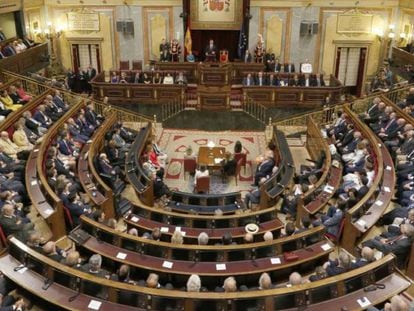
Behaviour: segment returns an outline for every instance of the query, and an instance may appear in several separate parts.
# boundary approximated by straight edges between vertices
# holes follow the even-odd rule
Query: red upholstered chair
[[[205,193],[209,193],[210,183],[210,176],[205,176],[197,178],[194,190],[195,193],[199,193],[201,192]]]
[[[142,60],[133,60],[132,63],[132,70],[142,70]]]
[[[1,226],[0,227],[0,238],[1,242],[5,248],[6,247],[8,246],[8,241],[6,236]]]
[[[227,63],[228,61],[228,51],[226,50],[220,50],[220,63]]]
[[[338,232],[337,236],[333,235],[329,233],[325,233],[325,237],[326,237],[332,241],[333,243],[338,244],[340,240],[343,230],[343,229],[345,222],[345,217],[343,217],[340,223]]]
[[[64,211],[65,215],[65,219],[67,223],[70,227],[72,229],[74,228],[74,224],[73,219],[69,210],[66,206],[63,206]]]
[[[196,169],[197,163],[195,158],[184,158],[184,180],[187,172],[190,174],[194,174]]]
[[[122,61],[121,59],[119,69],[122,70],[130,70],[130,64],[129,60],[126,61]]]
[[[242,166],[244,167],[244,171],[246,174],[246,168],[247,154],[245,153],[236,153],[235,152],[234,157],[237,163],[240,159],[242,160],[241,165]]]

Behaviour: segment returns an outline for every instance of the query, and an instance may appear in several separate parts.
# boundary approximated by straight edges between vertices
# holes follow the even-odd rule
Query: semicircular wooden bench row
[[[162,234],[161,239],[157,241],[129,234],[125,232],[121,232],[93,220],[83,215],[81,221],[80,229],[84,231],[98,239],[118,247],[157,257],[165,258],[172,258],[191,261],[195,258],[199,261],[215,261],[219,258],[223,261],[234,261],[243,259],[247,259],[267,257],[306,247],[316,242],[325,240],[323,236],[325,231],[324,227],[320,226],[289,236],[278,238],[271,241],[265,241],[257,236],[255,241],[248,243],[234,239],[232,240],[240,244],[222,245],[214,242],[207,245],[181,244],[170,243],[170,237],[166,234]],[[71,233],[71,236],[76,235],[76,230]],[[182,234],[187,234],[182,228]]]
[[[334,309],[338,306],[345,306],[349,311],[363,308],[357,300],[363,300],[369,305],[379,305],[394,295],[404,291],[411,285],[411,281],[401,275],[395,267],[393,254],[388,255],[381,259],[360,268],[332,277],[311,283],[289,287],[283,287],[266,290],[253,289],[245,292],[222,293],[210,292],[187,292],[178,290],[154,289],[141,286],[118,282],[102,278],[65,266],[46,257],[29,248],[15,238],[10,238],[10,254],[0,258],[0,269],[6,277],[36,296],[64,309],[77,310],[86,310],[93,299],[101,306],[100,310],[141,310],[167,308],[187,311],[198,310],[201,306],[221,310],[243,310],[249,307],[256,308],[260,310],[295,310],[300,307],[309,310]],[[104,300],[89,296],[85,291],[89,283],[106,290],[108,299]],[[374,286],[374,290],[365,292],[364,288],[374,284],[381,284],[385,287]]]

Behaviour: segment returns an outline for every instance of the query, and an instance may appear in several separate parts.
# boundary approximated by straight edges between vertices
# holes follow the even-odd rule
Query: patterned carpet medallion
[[[210,193],[216,194],[237,191],[248,191],[253,180],[254,171],[256,168],[253,163],[256,156],[263,153],[265,149],[265,137],[263,132],[232,132],[228,131],[218,132],[206,132],[191,130],[164,129],[160,134],[158,144],[169,156],[169,162],[166,168],[165,181],[168,186],[172,189],[188,192],[192,192],[194,187],[194,177],[186,175],[186,179],[184,179],[184,171],[183,167],[185,150],[190,146],[196,155],[200,146],[206,146],[211,140],[216,146],[225,147],[227,151],[233,152],[235,141],[240,140],[243,146],[243,150],[247,155],[247,160],[246,169],[242,168],[236,184],[234,176],[230,178],[224,182],[219,172],[210,172],[211,178],[210,189]]]

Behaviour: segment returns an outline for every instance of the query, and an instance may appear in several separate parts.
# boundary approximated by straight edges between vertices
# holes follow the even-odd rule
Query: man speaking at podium
[[[215,62],[216,60],[217,52],[217,48],[215,44],[213,39],[210,39],[209,42],[209,46],[208,44],[205,50],[205,61],[210,62]]]

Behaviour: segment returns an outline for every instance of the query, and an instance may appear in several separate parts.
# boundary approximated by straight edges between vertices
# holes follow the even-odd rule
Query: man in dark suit
[[[210,39],[208,44],[205,49],[205,61],[216,61],[217,55],[217,48],[215,44],[213,39]]]
[[[374,248],[380,251],[385,255],[391,253],[393,253],[397,258],[399,263],[401,264],[405,262],[410,252],[411,248],[412,240],[414,236],[414,226],[410,224],[403,224],[400,229],[402,234],[392,238],[386,239],[379,236],[375,237],[374,239],[368,240],[362,243],[362,246],[367,246],[371,248]]]
[[[24,112],[23,113],[23,117],[25,120],[25,126],[34,133],[39,136],[43,135],[47,130],[46,128],[41,127],[41,123],[34,119],[32,116],[30,111],[26,111]]]
[[[273,151],[267,151],[265,160],[258,166],[255,175],[255,180],[253,185],[251,186],[258,186],[260,179],[264,177],[267,178],[272,175],[272,171],[275,164]]]
[[[252,61],[252,57],[250,51],[247,49],[246,48],[245,54],[243,60],[246,63],[250,63]]]
[[[16,55],[16,52],[12,46],[11,43],[7,44],[3,49],[3,54],[8,57],[11,56]]]
[[[94,111],[94,109],[93,104],[88,104],[85,110],[85,117],[88,124],[93,126],[95,128],[100,125],[103,120],[103,118]]]
[[[255,82],[253,78],[251,73],[248,73],[246,77],[243,80],[243,85],[246,86],[251,86],[255,85]]]
[[[388,120],[384,123],[383,123],[381,127],[376,130],[377,135],[381,137],[381,138],[386,137],[387,137],[389,133],[391,133],[396,129],[398,128],[397,119],[397,114],[394,112],[393,112],[389,114],[389,116]]]
[[[295,65],[292,63],[286,63],[284,66],[284,71],[287,73],[294,73],[295,71]]]
[[[40,123],[43,128],[49,128],[49,127],[52,123],[52,121],[50,117],[46,115],[45,110],[46,110],[46,106],[43,104],[41,105],[39,105],[37,110],[34,114],[33,116],[34,120],[35,120]]]
[[[368,264],[374,261],[375,261],[374,253],[372,249],[366,246],[362,248],[361,253],[361,257],[360,257],[353,262],[351,264],[351,268],[354,269],[359,268]]]
[[[256,79],[255,84],[258,86],[264,86],[268,85],[267,80],[262,71],[261,70],[258,74],[257,78]]]
[[[69,108],[69,107],[64,101],[59,90],[55,90],[54,95],[52,99],[55,105],[63,111],[66,112]]]
[[[21,219],[17,218],[14,214],[14,207],[9,204],[5,204],[2,210],[2,214],[0,217],[0,224],[6,236],[13,235],[18,239],[24,242],[27,240],[28,234],[31,229],[32,231],[34,227],[33,223],[28,223],[24,224]]]
[[[377,135],[386,142],[387,141],[391,141],[397,138],[400,133],[404,130],[404,127],[406,123],[406,120],[402,118],[399,118],[387,127],[383,129],[385,130]]]
[[[271,67],[271,71],[276,72],[281,72],[281,65],[278,58],[275,58],[275,60]]]

